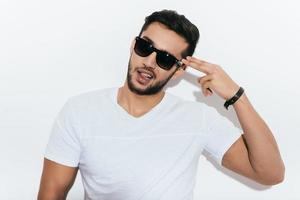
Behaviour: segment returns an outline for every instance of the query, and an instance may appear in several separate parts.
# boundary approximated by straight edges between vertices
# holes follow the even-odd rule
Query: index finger
[[[186,59],[182,59],[182,62],[186,65],[191,67],[206,74],[208,74],[212,73],[213,69],[211,64],[203,60],[198,59],[193,57],[188,56]]]

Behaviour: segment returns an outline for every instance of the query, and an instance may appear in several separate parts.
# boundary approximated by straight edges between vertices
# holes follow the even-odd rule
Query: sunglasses
[[[156,62],[158,65],[160,67],[165,70],[169,70],[176,64],[177,67],[181,67],[183,64],[182,62],[175,58],[176,57],[172,55],[167,52],[157,49],[148,41],[138,36],[134,39],[136,40],[134,48],[135,53],[138,55],[142,57],[146,57],[148,56],[154,52],[156,52]]]

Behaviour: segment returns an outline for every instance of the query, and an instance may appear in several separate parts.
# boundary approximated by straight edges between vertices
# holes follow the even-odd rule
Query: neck
[[[118,91],[117,100],[118,104],[122,107],[131,115],[138,117],[144,114],[149,111],[163,99],[165,93],[164,91],[160,91],[159,93],[152,95],[139,95],[131,91],[128,86],[125,82],[124,86],[120,87]]]

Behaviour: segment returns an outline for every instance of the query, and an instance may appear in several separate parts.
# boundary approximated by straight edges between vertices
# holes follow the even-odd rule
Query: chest
[[[84,139],[80,162],[81,173],[85,173],[102,182],[115,183],[122,181],[152,181],[163,174],[171,171],[172,170],[181,170],[196,161],[201,153],[204,144],[203,139],[199,135],[185,134],[175,134],[171,135],[150,136],[136,137],[101,137]]]

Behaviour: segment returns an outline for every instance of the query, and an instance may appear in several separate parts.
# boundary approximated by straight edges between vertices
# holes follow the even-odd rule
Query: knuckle
[[[220,70],[220,66],[218,65],[213,65],[213,71],[214,73],[218,73]]]
[[[217,78],[217,74],[215,73],[214,73],[211,75],[212,79],[216,79]]]

